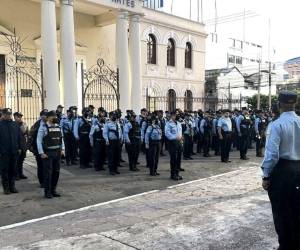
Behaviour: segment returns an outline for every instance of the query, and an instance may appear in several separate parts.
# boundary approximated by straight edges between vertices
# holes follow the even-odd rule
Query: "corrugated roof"
[[[300,57],[296,57],[296,58],[291,59],[287,61],[286,60],[286,64],[291,64],[300,63]]]

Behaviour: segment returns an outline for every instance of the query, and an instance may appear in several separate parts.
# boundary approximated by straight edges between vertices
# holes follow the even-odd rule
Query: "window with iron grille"
[[[171,37],[168,41],[167,52],[167,66],[175,66],[175,42]]]
[[[187,42],[189,43],[186,43],[185,56],[185,68],[191,69],[192,67],[192,47],[191,43]]]
[[[21,97],[30,98],[33,96],[32,93],[32,89],[21,89]]]
[[[158,63],[156,61],[156,46],[157,46],[156,42],[156,38],[153,34],[149,34],[147,42],[147,60],[148,64],[154,64]]]

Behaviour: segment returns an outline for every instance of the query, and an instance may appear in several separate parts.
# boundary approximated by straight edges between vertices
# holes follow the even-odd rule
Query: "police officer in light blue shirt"
[[[182,126],[180,122],[178,120],[179,118],[175,111],[171,113],[171,119],[166,123],[165,130],[165,136],[167,137],[169,145],[170,162],[171,170],[171,179],[174,180],[179,181],[177,180],[182,180],[182,178],[179,174],[179,171],[185,171],[181,167],[182,144]]]
[[[157,176],[160,174],[157,172],[158,166],[162,135],[162,130],[161,130],[159,118],[154,113],[151,118],[151,122],[148,127],[145,134],[145,141],[146,149],[148,149],[148,152],[149,156],[147,160],[149,161],[147,165],[149,166],[151,176]]]
[[[217,127],[218,133],[219,138],[221,146],[221,162],[227,163],[230,162],[229,158],[229,154],[231,149],[232,139],[232,121],[230,117],[230,110],[223,110],[223,115],[218,121]]]
[[[120,162],[120,158],[121,142],[123,139],[121,126],[117,120],[118,116],[117,112],[114,111],[109,113],[109,121],[107,121],[104,127],[103,134],[103,136],[106,142],[107,147],[108,159],[108,164],[109,170],[111,175],[120,174],[118,170],[118,166]]]
[[[262,164],[263,176],[263,188],[268,191],[269,197],[271,202],[275,228],[278,235],[280,249],[289,249],[293,250],[300,249],[300,225],[299,221],[300,215],[300,117],[295,114],[295,106],[297,102],[297,94],[290,91],[282,91],[279,95],[280,108],[281,114],[279,118],[273,122],[268,140],[267,141],[264,160]]]

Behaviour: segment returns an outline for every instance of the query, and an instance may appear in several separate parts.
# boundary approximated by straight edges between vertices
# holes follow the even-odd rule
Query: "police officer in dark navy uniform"
[[[267,124],[267,120],[266,119],[263,115],[263,113],[261,110],[257,110],[256,115],[257,113],[257,116],[255,120],[255,124],[256,142],[256,156],[259,157],[263,157],[263,155],[262,151],[265,145],[266,137],[265,133],[266,133]]]
[[[140,171],[137,167],[137,165],[139,154],[141,142],[141,130],[139,125],[137,121],[136,120],[136,116],[134,112],[132,112],[126,117],[128,121],[125,125],[124,128],[124,136],[125,146],[128,154],[129,166],[129,170],[132,171]]]
[[[82,117],[79,117],[76,122],[74,128],[74,134],[75,138],[79,141],[79,150],[80,164],[80,168],[84,169],[90,167],[90,164],[92,152],[90,142],[89,136],[91,128],[90,112],[91,112],[89,108],[83,108],[82,113]]]
[[[237,130],[239,138],[240,155],[240,159],[244,160],[248,160],[247,153],[249,145],[249,142],[251,134],[251,119],[247,108],[243,108],[242,110],[242,114],[237,118],[236,125]]]
[[[15,186],[16,169],[16,165],[18,156],[21,152],[21,132],[19,127],[16,122],[12,121],[12,113],[11,109],[6,108],[2,110],[2,115],[0,123],[0,171],[2,179],[2,184],[4,192],[7,195],[13,193],[18,193],[18,192]]]
[[[44,174],[44,184],[45,198],[50,199],[54,197],[60,197],[60,194],[56,190],[57,184],[59,179],[60,169],[60,165],[61,157],[64,153],[63,135],[61,129],[59,125],[59,121],[55,111],[49,111],[46,116],[47,120],[44,125],[40,126],[37,137],[37,148],[43,162]]]
[[[300,250],[300,118],[295,112],[295,106],[297,102],[297,94],[290,91],[282,91],[279,95],[280,108],[281,114],[279,118],[272,122],[266,145],[265,157],[262,164],[263,176],[263,188],[268,191],[269,197],[271,202],[274,222],[276,231],[278,235],[279,246],[279,250]]]
[[[103,132],[106,120],[105,116],[103,111],[97,118],[97,120],[93,125],[91,129],[89,137],[90,137],[90,142],[93,149],[93,159],[95,171],[100,171],[105,170],[103,166],[104,166],[105,161],[106,157],[106,145],[105,140],[103,136]]]

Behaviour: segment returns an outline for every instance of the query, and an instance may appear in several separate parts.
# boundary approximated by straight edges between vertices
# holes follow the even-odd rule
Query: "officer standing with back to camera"
[[[136,120],[136,116],[134,112],[132,110],[126,118],[129,121],[127,121],[124,126],[124,135],[125,147],[128,154],[129,166],[129,170],[134,172],[139,171],[141,171],[137,168],[137,164],[140,150],[141,140],[141,130],[139,124]]]
[[[182,145],[182,127],[180,122],[178,122],[179,116],[178,118],[175,111],[174,111],[172,112],[171,113],[171,119],[166,124],[165,130],[165,134],[168,140],[168,146],[170,157],[171,176],[170,179],[178,181],[184,179],[179,175],[179,171],[184,169],[181,169],[181,165]]]
[[[63,136],[61,129],[59,125],[59,119],[58,119],[55,111],[49,111],[46,115],[47,119],[44,125],[40,126],[37,137],[37,148],[43,162],[44,174],[44,192],[45,198],[50,199],[54,197],[60,197],[60,195],[56,190],[57,185],[59,178],[61,157],[64,153],[64,149]]]
[[[109,121],[107,121],[104,127],[103,134],[103,136],[106,142],[108,158],[108,164],[110,176],[111,175],[121,174],[118,170],[118,166],[120,162],[120,156],[121,144],[120,144],[123,139],[121,127],[117,120],[118,114],[114,111],[109,113]]]
[[[268,191],[269,197],[271,202],[274,222],[276,231],[278,235],[279,247],[280,250],[300,250],[300,117],[295,114],[295,106],[297,102],[297,94],[290,91],[282,91],[279,95],[279,102],[281,114],[279,118],[272,123],[270,134],[267,141],[264,160],[262,164],[263,176],[263,188]]]
[[[16,169],[16,165],[18,156],[21,152],[21,132],[19,126],[12,119],[12,112],[10,108],[6,108],[2,110],[2,115],[0,123],[0,166],[2,183],[4,194],[8,195],[12,193],[18,193],[18,192],[15,186]]]
[[[103,132],[106,120],[105,115],[105,111],[103,110],[98,114],[97,119],[97,121],[94,121],[89,135],[90,141],[91,146],[93,150],[93,159],[94,167],[95,171],[100,171],[105,170],[104,165],[106,157],[106,145],[105,140],[103,136]]]
[[[92,167],[90,165],[90,164],[92,153],[89,136],[91,128],[91,116],[90,118],[91,110],[88,108],[83,108],[82,112],[82,116],[77,119],[74,126],[74,135],[76,139],[79,143],[79,150],[80,164],[80,168],[84,169]]]
[[[230,162],[229,157],[230,152],[231,148],[232,140],[232,121],[230,117],[230,110],[223,110],[223,116],[218,120],[217,129],[221,147],[221,162],[228,163]]]
[[[157,172],[160,153],[162,134],[162,130],[160,126],[160,122],[159,117],[154,114],[153,113],[151,120],[151,122],[148,127],[145,134],[145,146],[149,153],[148,164],[150,172],[150,176],[158,176],[161,175]]]
[[[256,138],[255,136],[256,142],[256,156],[259,157],[263,157],[263,155],[262,151],[265,145],[266,136],[265,136],[267,125],[267,121],[263,114],[262,110],[257,110],[256,112],[257,116],[255,119],[255,128]]]
[[[17,162],[16,169],[17,171],[16,180],[24,179],[28,179],[27,178],[24,174],[23,169],[23,164],[26,157],[27,145],[27,140],[29,131],[28,128],[27,124],[22,120],[23,115],[19,112],[15,112],[13,115],[15,121],[19,127],[21,132],[20,146],[21,151],[18,157]]]
[[[236,128],[238,133],[239,139],[240,159],[244,160],[248,160],[247,153],[249,145],[249,142],[251,134],[251,121],[248,110],[246,107],[242,108],[242,114],[238,116],[238,117],[236,120]]]

